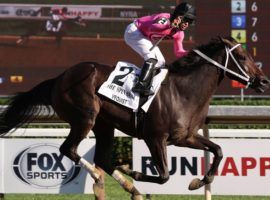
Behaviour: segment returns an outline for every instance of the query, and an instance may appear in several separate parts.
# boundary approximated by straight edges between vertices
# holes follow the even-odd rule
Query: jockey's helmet
[[[62,13],[65,13],[63,14],[67,13],[68,9],[67,7],[63,7],[62,9]]]
[[[188,19],[190,21],[194,21],[196,19],[196,15],[195,8],[191,5],[185,2],[183,2],[176,6],[172,14],[171,15],[170,20],[171,22],[176,18],[179,16],[183,16],[185,18],[183,19]]]

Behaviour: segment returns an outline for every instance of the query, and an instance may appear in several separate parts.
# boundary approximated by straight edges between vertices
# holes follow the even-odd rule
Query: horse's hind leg
[[[100,172],[91,164],[83,158],[77,154],[77,149],[80,143],[87,135],[93,126],[92,123],[85,121],[86,122],[81,122],[78,124],[71,125],[71,130],[68,136],[62,145],[61,144],[60,151],[61,153],[69,158],[77,164],[80,164],[84,166],[89,172],[92,177],[97,181],[100,177]]]
[[[113,140],[114,138],[114,128],[101,119],[97,119],[95,127],[93,129],[96,139],[96,144],[95,155],[94,159],[96,166],[102,168],[105,172],[111,176],[128,192],[132,195],[132,199],[136,200],[140,200],[143,199],[142,196],[134,186],[133,183],[128,180],[113,166],[111,161],[112,159]],[[95,183],[94,188],[95,195],[99,197],[98,199],[102,199],[104,195],[104,185],[99,184]]]
[[[96,117],[99,112],[99,105],[95,99],[89,99],[85,102],[81,101],[77,102],[78,107],[74,104],[68,104],[68,106],[64,107],[59,111],[57,113],[61,115],[67,121],[68,121],[71,127],[71,130],[68,136],[60,148],[60,152],[72,160],[77,164],[81,164],[90,174],[95,180],[99,180],[100,174],[98,170],[91,164],[82,157],[78,155],[77,150],[78,146],[82,140],[86,137],[89,132],[93,127],[95,123]]]

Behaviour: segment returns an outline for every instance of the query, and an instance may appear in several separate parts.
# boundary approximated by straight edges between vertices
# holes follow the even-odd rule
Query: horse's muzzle
[[[261,79],[256,77],[256,78],[251,81],[250,87],[254,89],[257,93],[262,93],[264,92],[269,88],[270,80],[266,77],[261,78]]]

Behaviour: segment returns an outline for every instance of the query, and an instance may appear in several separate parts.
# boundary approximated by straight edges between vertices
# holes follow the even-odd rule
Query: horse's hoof
[[[140,194],[136,195],[132,195],[131,200],[143,200],[143,196]]]
[[[198,178],[194,179],[193,179],[190,184],[188,189],[190,190],[194,190],[198,189],[204,185],[205,185],[203,181],[202,181]]]

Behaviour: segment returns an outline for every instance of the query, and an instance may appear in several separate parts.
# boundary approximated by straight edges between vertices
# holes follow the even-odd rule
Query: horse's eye
[[[237,56],[239,57],[239,60],[246,60],[246,57],[242,55]]]

